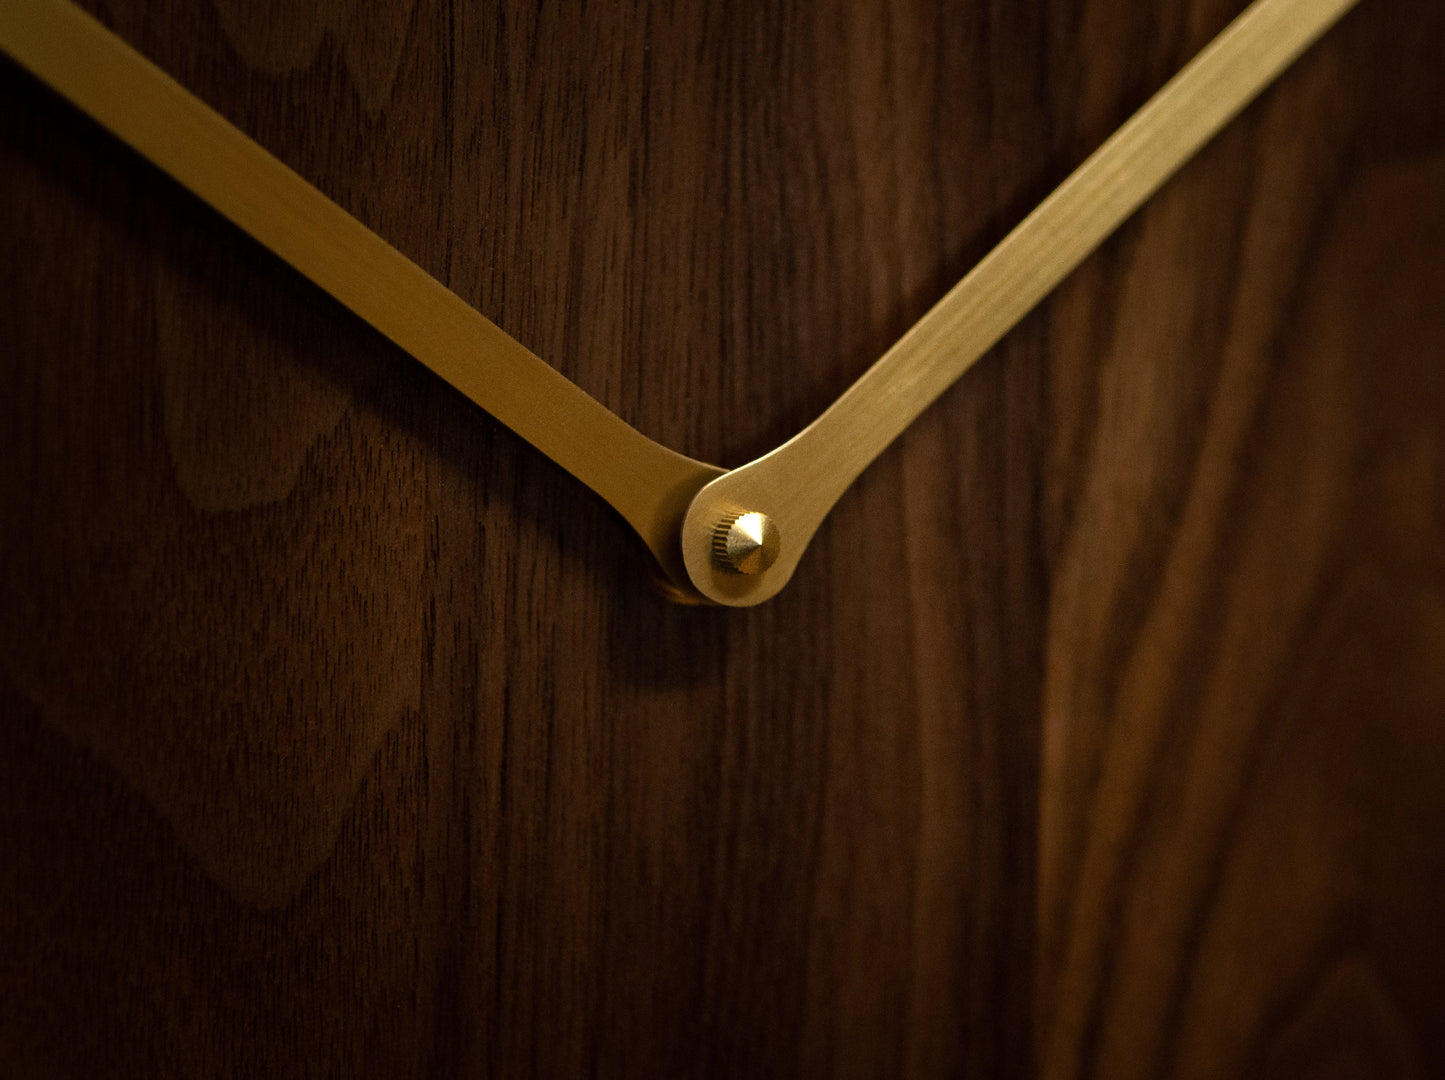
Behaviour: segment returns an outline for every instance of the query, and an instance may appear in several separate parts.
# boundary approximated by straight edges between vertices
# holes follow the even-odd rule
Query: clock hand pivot
[[[748,575],[761,574],[775,563],[781,547],[781,536],[772,518],[765,513],[744,511],[726,514],[718,522],[713,535],[713,555],[718,566],[725,570]]]

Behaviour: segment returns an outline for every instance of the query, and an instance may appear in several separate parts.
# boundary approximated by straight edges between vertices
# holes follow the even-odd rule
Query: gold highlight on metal
[[[713,553],[718,565],[737,574],[760,575],[774,564],[780,551],[781,541],[779,530],[768,515],[756,512],[745,512],[727,515],[718,523],[713,540]]]

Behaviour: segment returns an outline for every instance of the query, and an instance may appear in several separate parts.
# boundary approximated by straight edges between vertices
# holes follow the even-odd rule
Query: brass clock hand
[[[561,466],[617,509],[645,541],[668,578],[673,599],[698,600],[682,565],[677,540],[681,520],[693,493],[724,470],[679,455],[639,433],[468,305],[69,0],[5,0],[0,5],[0,49]]]
[[[821,521],[858,475],[932,403],[1318,37],[1358,0],[1256,0],[1091,156],[811,425],[778,449],[707,484],[694,499],[683,525],[683,557],[694,584],[710,600],[736,606],[756,604],[773,596],[786,584]]]
[[[786,584],[822,519],[857,476],[930,404],[1315,39],[1358,0],[1258,0],[1098,150],[814,423],[777,450],[731,472],[685,458],[640,434],[451,293],[68,0],[9,0],[0,10],[0,48],[614,505],[640,534],[667,575],[674,598],[746,606],[769,598]]]

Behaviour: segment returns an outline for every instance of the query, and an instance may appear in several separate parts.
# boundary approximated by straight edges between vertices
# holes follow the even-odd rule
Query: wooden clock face
[[[0,1072],[10,1075],[316,1073],[1160,1076],[1348,1069],[1409,1077],[1440,1068],[1445,794],[1445,99],[1437,72],[1445,19],[1434,0],[1367,0],[877,463],[840,505],[786,592],[756,611],[677,609],[647,592],[643,549],[594,497],[6,62],[0,69],[0,340],[0,1002]],[[782,5],[591,4],[580,10],[393,3],[94,0],[103,21],[480,310],[647,434],[690,455],[732,466],[776,445],[814,416],[1057,181],[1244,6],[1237,0],[1043,0],[1005,5],[921,0]]]

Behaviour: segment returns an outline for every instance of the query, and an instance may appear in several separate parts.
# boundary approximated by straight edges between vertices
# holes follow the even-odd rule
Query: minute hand
[[[1042,299],[1171,176],[1357,0],[1256,0],[1043,202],[811,425],[778,449],[709,483],[694,499],[683,525],[684,560],[694,584],[710,599],[732,605],[755,604],[775,594],[787,582],[822,519],[858,475],[938,397]],[[721,566],[711,550],[719,523],[741,510],[762,512],[774,521],[781,541],[775,566],[756,577],[739,574]]]

